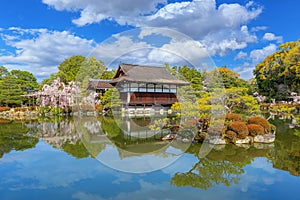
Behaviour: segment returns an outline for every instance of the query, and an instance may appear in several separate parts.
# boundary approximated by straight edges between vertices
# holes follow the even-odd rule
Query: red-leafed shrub
[[[264,129],[261,125],[255,124],[248,124],[247,127],[248,127],[249,135],[255,137],[253,136],[262,135],[266,132],[264,132]]]
[[[233,122],[238,121],[242,121],[242,116],[238,114],[231,113],[227,113],[229,114],[226,114],[225,119],[227,121],[232,121]]]
[[[11,109],[8,107],[0,107],[0,112],[9,111]]]
[[[250,124],[256,124],[262,126],[264,128],[264,132],[267,133],[269,133],[271,130],[271,126],[269,122],[264,118],[263,117],[255,116],[256,117],[252,117],[248,119],[247,123]]]
[[[228,125],[227,130],[230,130],[236,133],[237,134],[237,138],[243,139],[250,134],[249,133],[248,128],[246,124],[243,122],[232,122],[232,123]]]
[[[225,138],[230,139],[228,140],[232,141],[236,140],[237,136],[238,135],[234,132],[230,130],[227,130],[225,134]]]

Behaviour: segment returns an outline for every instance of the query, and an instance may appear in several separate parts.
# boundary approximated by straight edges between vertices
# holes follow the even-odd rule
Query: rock
[[[247,144],[251,143],[252,139],[249,137],[244,138],[246,139],[236,139],[236,144]]]
[[[220,145],[225,145],[226,143],[225,139],[220,136],[213,136],[215,137],[211,137],[209,140],[210,145],[211,144]]]
[[[176,138],[177,134],[176,134],[170,133],[172,134],[169,134],[163,137],[162,139],[163,141],[168,140],[172,140]]]
[[[267,134],[263,135],[258,135],[254,137],[254,143],[273,143],[275,140],[275,135],[271,134]]]

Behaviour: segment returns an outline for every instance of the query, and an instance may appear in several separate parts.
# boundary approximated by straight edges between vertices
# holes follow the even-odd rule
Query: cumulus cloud
[[[282,43],[283,41],[283,40],[282,36],[275,36],[275,34],[271,33],[265,33],[263,37],[264,40],[271,41],[275,41],[279,43]]]
[[[254,7],[248,8],[239,4],[222,4],[218,7],[216,7],[216,2],[213,0],[204,0],[200,1],[185,2],[169,4],[162,8],[157,12],[152,15],[141,19],[143,19],[141,23],[152,26],[166,26],[174,29],[184,33],[196,39],[200,39],[210,33],[220,31],[224,29],[239,29],[239,27],[247,23],[251,20],[255,18],[261,13],[262,9],[261,7],[254,8]]]
[[[263,31],[267,29],[267,27],[265,26],[255,26],[257,27],[252,27],[251,30],[253,32]]]
[[[234,71],[238,72],[241,76],[241,78],[246,79],[253,77],[253,75],[252,73],[256,65],[261,62],[269,55],[273,53],[277,50],[277,46],[276,45],[271,43],[271,44],[260,49],[255,49],[250,52],[249,55],[243,52],[241,52],[235,57],[246,58],[246,56],[248,56],[249,62],[246,62],[241,66],[234,68]]]
[[[277,48],[278,47],[274,44],[269,44],[269,45],[261,49],[252,50],[250,53],[250,58],[252,59],[253,63],[259,64],[258,63],[260,62],[269,55],[275,52]]]
[[[230,51],[232,51],[246,48],[248,43],[254,42],[257,41],[257,37],[249,32],[247,26],[243,26],[238,30],[233,30],[229,29],[220,31],[218,32],[207,35],[202,41],[208,48],[210,55],[218,55],[222,56],[227,54]]]
[[[243,59],[247,58],[248,54],[246,52],[240,51],[235,57],[234,59],[236,59],[234,60]]]
[[[118,23],[122,25],[128,24],[132,24],[137,16],[143,15],[150,14],[156,11],[159,4],[164,4],[168,1],[164,0],[128,0],[124,1],[116,0],[96,0],[98,1],[90,0],[63,0],[65,1],[57,0],[43,0],[43,4],[44,3],[60,11],[64,10],[71,11],[75,11],[80,12],[80,17],[73,20],[73,23],[79,26],[83,26],[88,24],[100,22],[105,19],[114,20]]]
[[[80,12],[80,17],[72,22],[80,26],[100,22],[105,19],[113,20],[122,25],[128,24],[137,27],[167,27],[183,33],[205,44],[207,43],[212,46],[211,51],[212,55],[223,55],[231,50],[242,49],[246,47],[248,43],[256,41],[256,36],[248,31],[246,24],[260,15],[263,8],[256,5],[252,0],[245,5],[236,4],[221,4],[218,7],[215,0],[197,0],[171,3],[167,4],[165,0],[136,0],[122,1],[116,0],[108,1],[100,0],[98,1],[84,0],[62,1],[56,0],[43,0],[44,3],[58,10],[64,10]]]
[[[113,66],[117,63],[121,62],[145,64],[157,65],[161,65],[165,63],[168,63],[172,65],[179,65],[186,64],[196,66],[201,66],[207,69],[214,67],[214,63],[209,59],[209,55],[205,46],[198,41],[193,40],[185,35],[170,29],[156,28],[157,29],[149,28],[142,28],[115,35],[111,38],[103,43],[98,45],[93,52],[92,55],[101,60],[109,66]],[[166,40],[167,42],[160,43],[161,40]]]
[[[127,60],[126,57],[132,57],[138,60],[138,59],[142,57],[143,59],[145,56],[145,51],[147,51],[147,49],[151,47],[150,45],[145,42],[141,41],[134,41],[130,36],[120,35],[116,34],[111,38],[107,41],[98,45],[93,51],[92,54],[94,56],[98,59],[104,61],[105,64],[110,65],[111,63],[121,61],[119,62],[124,62]],[[128,56],[133,53],[134,51],[135,55],[136,56]]]
[[[94,41],[81,38],[67,31],[52,31],[45,29],[24,29],[16,27],[12,27],[7,30],[3,30],[1,33],[1,38],[11,50],[1,54],[0,57],[0,64],[5,66],[10,69],[25,69],[31,72],[38,77],[46,76],[57,70],[56,67],[65,59],[74,55],[87,55],[92,49],[94,45]]]

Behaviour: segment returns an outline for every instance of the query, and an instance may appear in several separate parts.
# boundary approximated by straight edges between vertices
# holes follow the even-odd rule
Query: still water
[[[300,129],[288,129],[290,119],[270,121],[278,127],[275,144],[238,147],[231,145],[213,147],[205,157],[200,156],[201,144],[161,141],[161,137],[169,133],[168,130],[149,130],[148,125],[152,123],[154,119],[130,119],[90,118],[47,118],[34,120],[12,121],[1,120],[0,127],[0,199],[74,199],[85,200],[94,199],[98,200],[107,199],[267,199],[300,199]]]

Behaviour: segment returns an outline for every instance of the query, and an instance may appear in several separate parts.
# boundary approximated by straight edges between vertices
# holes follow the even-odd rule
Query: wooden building
[[[111,87],[117,88],[120,93],[121,100],[122,104],[122,108],[126,110],[133,109],[135,113],[138,109],[143,110],[146,108],[154,110],[155,107],[162,108],[169,108],[174,103],[178,101],[177,96],[177,91],[178,87],[191,84],[187,82],[176,78],[164,67],[149,66],[145,66],[129,64],[120,64],[115,75],[111,81],[104,80],[100,80],[91,82],[92,88],[96,89],[99,92]]]
[[[184,85],[188,85],[189,83],[178,79],[173,76],[169,73],[165,67],[145,66],[136,65],[128,64],[120,64],[116,73],[110,83],[119,90],[123,106],[124,107],[140,106],[144,106],[144,107],[157,105],[166,106],[170,106],[177,101],[177,88]]]
[[[110,80],[105,80],[93,79],[89,79],[88,84],[88,88],[86,89],[91,90],[95,90],[95,91],[103,96],[106,90],[112,88],[113,88],[115,87],[111,85]]]

